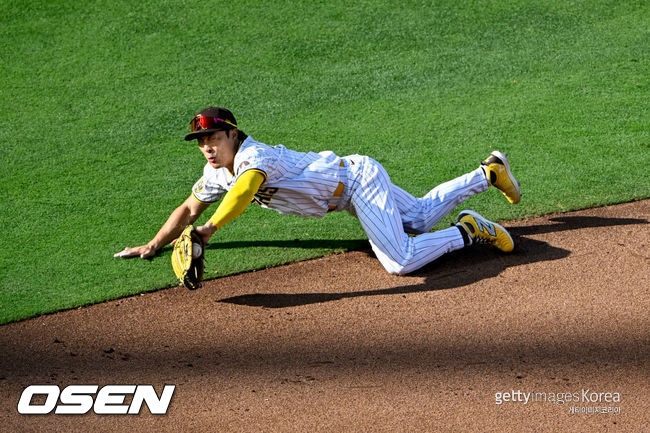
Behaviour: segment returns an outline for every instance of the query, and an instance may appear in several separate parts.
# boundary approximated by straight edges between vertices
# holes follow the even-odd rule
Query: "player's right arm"
[[[113,256],[126,258],[133,257],[150,258],[154,256],[158,250],[178,237],[183,230],[187,225],[191,224],[208,208],[211,203],[202,202],[196,199],[194,195],[190,195],[183,203],[174,210],[152,240],[147,243],[147,244],[135,247],[127,247]]]
[[[224,225],[241,215],[253,198],[255,194],[266,180],[266,173],[257,169],[252,169],[243,173],[237,180],[235,184],[225,196],[215,213],[205,225],[196,227],[197,232],[202,236],[205,243],[207,243],[213,234]]]

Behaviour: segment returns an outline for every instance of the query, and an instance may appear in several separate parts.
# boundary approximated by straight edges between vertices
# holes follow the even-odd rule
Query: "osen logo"
[[[17,407],[19,414],[48,414],[54,410],[54,414],[86,414],[92,409],[95,414],[134,415],[139,414],[143,404],[146,404],[151,414],[166,414],[175,389],[175,385],[165,385],[159,397],[152,385],[107,385],[99,389],[99,385],[69,385],[62,390],[56,385],[29,385],[22,393]],[[124,404],[127,395],[132,395],[131,404]],[[34,396],[38,396],[39,403],[33,403]],[[40,403],[42,396],[46,396],[44,403]]]

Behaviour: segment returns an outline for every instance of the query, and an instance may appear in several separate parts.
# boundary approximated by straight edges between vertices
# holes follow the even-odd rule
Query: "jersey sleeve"
[[[235,177],[238,178],[247,171],[254,171],[259,173],[263,176],[265,181],[269,178],[274,176],[277,156],[274,154],[273,149],[267,146],[250,146],[237,154],[234,167]]]
[[[228,190],[220,182],[218,174],[213,171],[209,171],[207,166],[205,167],[203,175],[194,185],[192,189],[192,196],[198,201],[204,203],[213,203],[219,201]]]

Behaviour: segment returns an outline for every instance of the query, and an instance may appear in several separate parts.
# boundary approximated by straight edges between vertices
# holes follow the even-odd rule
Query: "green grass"
[[[125,246],[148,242],[171,211],[187,197],[204,164],[199,150],[183,141],[190,117],[207,104],[231,107],[244,131],[267,144],[281,143],[298,150],[332,150],[340,154],[367,153],[385,165],[395,183],[420,196],[439,183],[473,169],[494,148],[508,152],[524,193],[520,206],[510,206],[496,190],[474,197],[465,204],[494,219],[512,219],[650,197],[650,122],[648,2],[640,1],[525,1],[429,2],[331,1],[326,2],[252,1],[199,3],[182,1],[4,1],[0,3],[1,151],[0,222],[11,245],[0,253],[0,323],[173,285],[168,248],[154,261],[112,259],[112,254]],[[357,220],[345,214],[327,215],[323,220],[303,219],[252,208],[217,234],[207,254],[208,276],[221,276],[365,246]]]

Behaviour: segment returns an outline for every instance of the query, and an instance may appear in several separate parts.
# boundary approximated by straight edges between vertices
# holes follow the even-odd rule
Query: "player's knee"
[[[376,256],[382,265],[390,274],[397,275],[402,275],[409,272],[412,265],[412,255],[410,252],[411,248],[409,248],[410,238],[404,233],[404,243],[398,248],[381,248],[371,240],[371,245]]]
[[[405,268],[407,267],[401,266],[397,269],[395,269],[391,271],[388,272],[392,274],[393,275],[397,275],[402,276],[400,275],[405,275],[410,272]]]
[[[390,274],[395,275],[404,275],[410,272],[408,267],[409,263],[405,260],[385,260],[381,262],[384,267]]]

